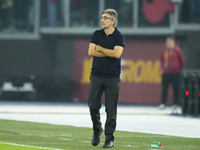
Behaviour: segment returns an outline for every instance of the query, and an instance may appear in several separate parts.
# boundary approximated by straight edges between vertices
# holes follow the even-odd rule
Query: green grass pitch
[[[52,150],[98,150],[103,149],[102,147],[105,140],[104,134],[102,134],[100,144],[94,148],[91,144],[92,130],[93,129],[89,128],[76,127],[63,125],[56,125],[41,123],[26,122],[20,121],[4,120],[0,120],[0,150],[43,150],[47,149]],[[187,138],[172,136],[161,135],[140,133],[133,132],[129,132],[115,131],[115,148],[113,149],[120,150],[180,150],[196,150],[200,149],[200,138]],[[148,146],[151,141],[156,141],[160,142],[163,146],[157,148]],[[134,125],[130,125],[134,127]]]

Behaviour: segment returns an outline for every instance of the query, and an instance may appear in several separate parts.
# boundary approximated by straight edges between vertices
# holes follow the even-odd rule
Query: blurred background
[[[96,0],[0,0],[0,85],[1,89],[0,94],[0,99],[6,101],[22,101],[31,102],[35,101],[56,102],[87,102],[89,90],[89,78],[92,60],[87,53],[90,40],[92,34],[95,30],[100,28],[100,17],[104,9],[112,8],[117,10],[119,17],[118,29],[126,36],[126,46],[122,55],[122,66],[121,85],[119,103],[126,104],[157,105],[160,103],[161,85],[160,54],[165,45],[165,40],[166,36],[173,34],[177,37],[177,43],[181,48],[185,56],[186,62],[183,72],[184,79],[183,80],[181,96],[186,97],[184,90],[196,90],[198,103],[200,95],[199,93],[200,47],[200,0]],[[170,89],[167,104],[172,106],[172,93]]]

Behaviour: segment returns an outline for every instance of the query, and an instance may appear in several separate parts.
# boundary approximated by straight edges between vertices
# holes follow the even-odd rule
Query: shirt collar
[[[109,36],[110,36],[114,35],[117,31],[118,30],[115,26],[115,29],[113,33],[108,35]],[[103,28],[102,31],[102,32],[107,36]]]

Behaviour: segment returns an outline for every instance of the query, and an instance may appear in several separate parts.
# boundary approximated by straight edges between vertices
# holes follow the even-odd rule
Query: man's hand
[[[96,51],[101,52],[102,47],[100,45],[96,45],[95,48]]]

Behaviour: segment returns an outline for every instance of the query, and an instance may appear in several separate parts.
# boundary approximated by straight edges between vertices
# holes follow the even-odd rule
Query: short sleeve
[[[118,38],[117,39],[116,46],[120,46],[124,48],[125,46],[125,36],[123,34],[119,34]]]
[[[94,44],[98,45],[98,33],[99,32],[95,31],[92,36],[90,43],[94,43]]]

